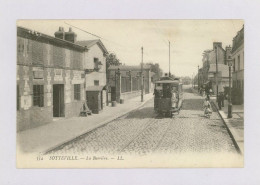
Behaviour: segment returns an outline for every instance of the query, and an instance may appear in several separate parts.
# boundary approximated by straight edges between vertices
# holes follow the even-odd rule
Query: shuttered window
[[[36,106],[43,107],[44,105],[44,85],[33,85],[33,105]]]
[[[80,84],[74,84],[74,100],[80,100],[81,96],[80,95]]]

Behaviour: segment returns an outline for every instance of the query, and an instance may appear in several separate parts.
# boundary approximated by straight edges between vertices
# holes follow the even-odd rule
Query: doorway
[[[53,117],[64,117],[64,85],[62,84],[57,84],[53,85]]]
[[[111,101],[116,101],[116,88],[113,86],[111,86]]]

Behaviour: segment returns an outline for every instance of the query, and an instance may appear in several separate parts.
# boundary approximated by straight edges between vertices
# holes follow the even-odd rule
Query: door
[[[62,84],[57,84],[53,85],[53,117],[64,117],[64,85]]]
[[[116,101],[116,89],[113,85],[111,88],[111,101]]]

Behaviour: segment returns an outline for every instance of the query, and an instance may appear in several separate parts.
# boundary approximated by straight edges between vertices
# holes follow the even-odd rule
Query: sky
[[[18,20],[17,25],[31,29],[48,35],[53,36],[61,25],[67,32],[70,26],[77,35],[77,40],[87,40],[97,39],[99,38],[85,32],[89,32],[100,37],[108,51],[116,54],[122,64],[129,65],[139,65],[142,59],[141,48],[142,46],[144,51],[143,58],[143,62],[145,63],[149,62],[158,63],[164,72],[169,72],[169,41],[170,43],[170,70],[174,75],[181,76],[191,76],[196,75],[198,69],[198,65],[202,66],[202,54],[204,50],[213,49],[213,42],[221,42],[224,49],[227,45],[232,45],[232,39],[242,27],[244,23],[243,20]]]

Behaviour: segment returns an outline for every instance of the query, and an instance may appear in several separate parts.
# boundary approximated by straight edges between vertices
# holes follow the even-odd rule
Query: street
[[[213,113],[210,119],[203,117],[202,105],[203,101],[202,97],[192,93],[190,88],[186,88],[184,95],[185,99],[181,110],[179,114],[174,116],[174,118],[170,118],[159,116],[155,112],[153,108],[153,99],[149,100],[144,106],[103,126],[81,136],[53,150],[48,154],[79,154],[77,155],[95,153],[118,154],[131,154],[143,155],[162,152],[167,154],[168,153],[197,152],[236,152],[234,145],[221,119],[215,110],[213,108]]]

